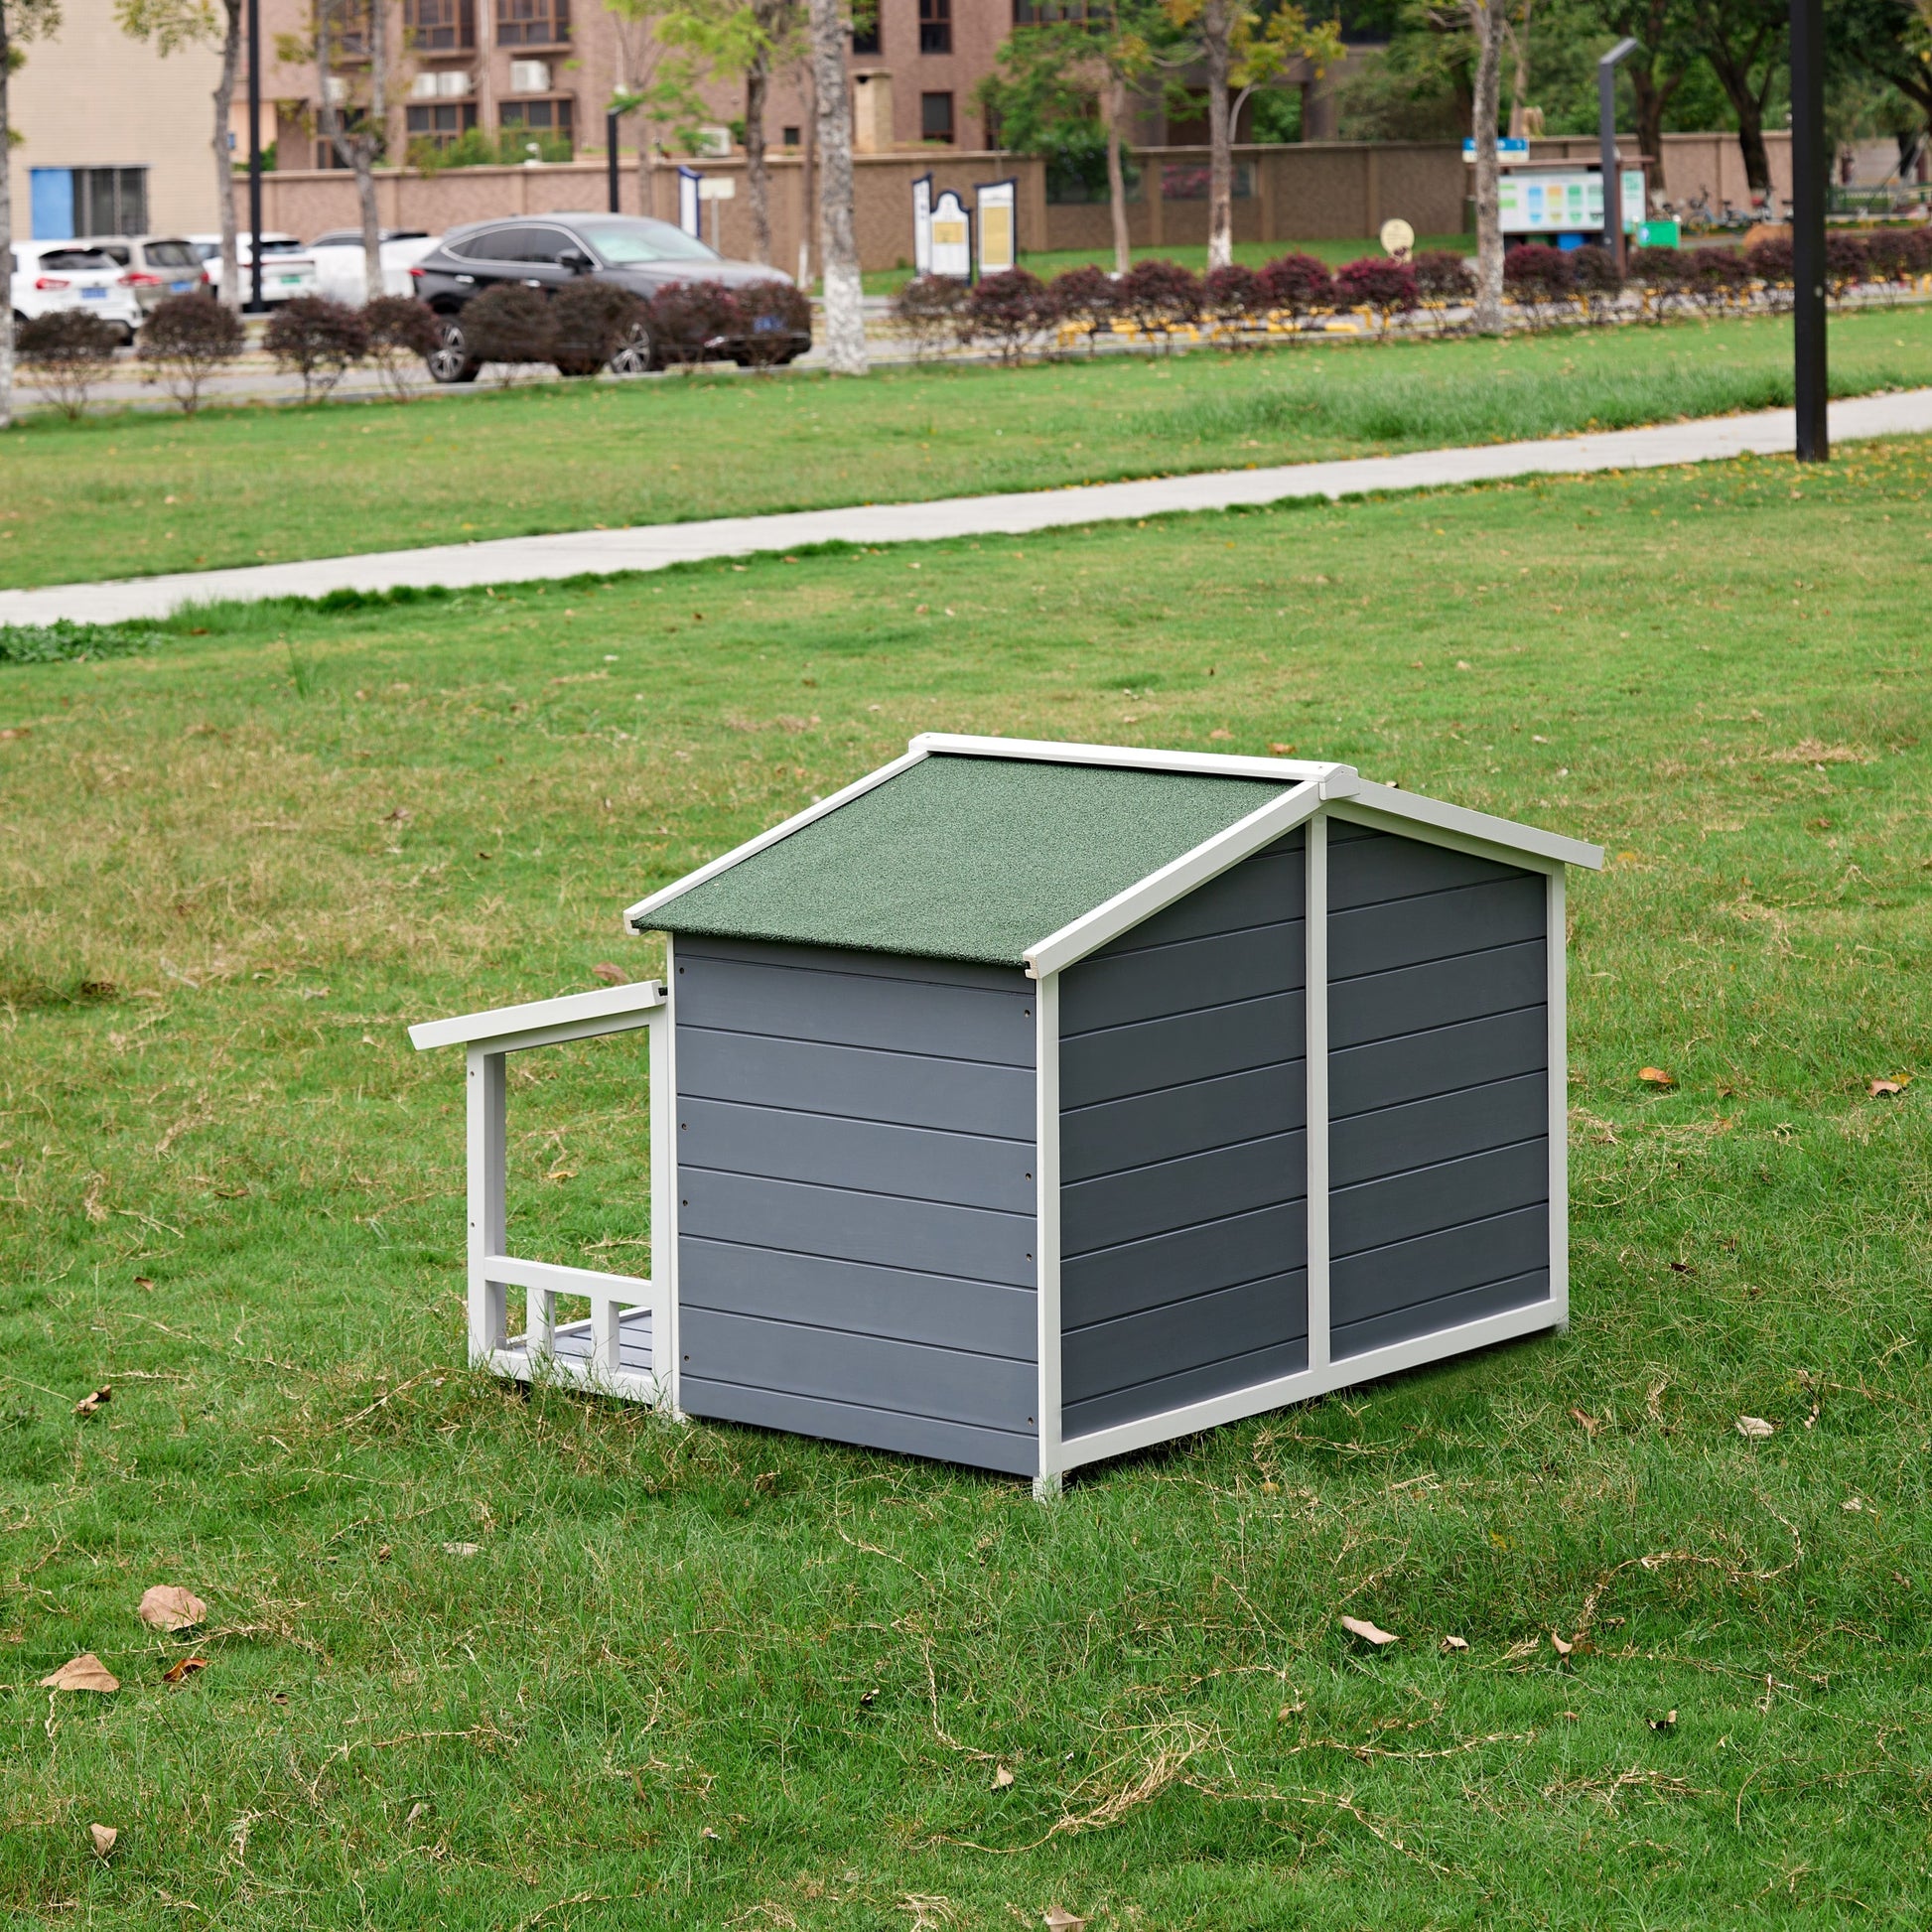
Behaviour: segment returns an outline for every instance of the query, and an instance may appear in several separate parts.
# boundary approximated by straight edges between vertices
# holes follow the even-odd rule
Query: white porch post
[[[1307,1301],[1310,1372],[1325,1378],[1331,1358],[1329,1200],[1327,878],[1326,813],[1321,812],[1309,821],[1306,838],[1306,961],[1305,1039],[1307,1074]]]
[[[469,1349],[472,1366],[484,1364],[505,1340],[505,1299],[503,1287],[488,1280],[487,1258],[500,1254],[505,1246],[505,1055],[474,1045],[468,1051],[468,1264]]]

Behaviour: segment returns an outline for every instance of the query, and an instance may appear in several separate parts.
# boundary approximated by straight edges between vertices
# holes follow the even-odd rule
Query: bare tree
[[[59,0],[0,0],[0,253],[11,266],[12,207],[10,159],[13,136],[10,114],[10,78],[15,64],[21,59],[18,44],[54,33],[60,25]],[[14,352],[11,299],[0,303],[0,430],[11,426],[13,419]]]
[[[123,32],[136,39],[152,41],[164,59],[185,45],[218,46],[222,61],[214,92],[212,149],[220,238],[221,300],[237,312],[242,306],[230,142],[233,97],[239,68],[244,25],[244,0],[117,0],[115,15]]]
[[[1463,0],[1476,45],[1473,117],[1476,235],[1476,284],[1473,323],[1479,334],[1501,334],[1504,327],[1502,308],[1503,248],[1500,224],[1497,126],[1500,97],[1501,56],[1506,27],[1506,0]]]
[[[343,86],[340,99],[333,69],[339,42],[347,49],[356,33],[348,24],[358,0],[316,0],[316,49],[320,96],[319,113],[321,129],[340,161],[353,173],[359,202],[364,255],[365,301],[385,294],[381,257],[381,227],[374,181],[374,165],[385,149],[388,115],[387,0],[361,0],[366,25],[362,37],[368,61],[368,96],[351,122],[342,111],[348,89]]]
[[[835,373],[862,374],[868,371],[863,310],[863,291],[856,243],[851,111],[845,62],[848,28],[842,0],[810,0],[810,32],[815,95],[819,185],[818,213],[825,342],[828,365]]]

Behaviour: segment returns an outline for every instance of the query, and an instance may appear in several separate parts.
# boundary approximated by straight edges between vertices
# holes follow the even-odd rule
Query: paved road
[[[598,530],[0,593],[0,623],[99,622],[159,618],[192,603],[436,586],[453,589],[661,568],[675,563],[773,552],[835,540],[872,544],[1032,533],[1047,528],[1366,492],[1449,486],[1529,476],[1654,468],[1789,452],[1794,442],[1794,412],[1782,410],[1568,438],[994,495]],[[1932,388],[1834,402],[1830,428],[1835,441],[1932,432]]]

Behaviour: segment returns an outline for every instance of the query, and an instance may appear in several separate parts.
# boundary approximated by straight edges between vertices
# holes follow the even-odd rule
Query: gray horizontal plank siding
[[[994,1431],[927,1415],[879,1409],[861,1403],[844,1403],[697,1377],[686,1370],[679,1387],[686,1412],[710,1419],[745,1424],[1025,1476],[1036,1472],[1038,1452],[1035,1431]]]
[[[1063,1434],[1078,1434],[1287,1374],[1307,1362],[1306,921],[1305,834],[1299,829],[1267,852],[1243,862],[1061,977],[1061,1262]]]
[[[970,1061],[703,1029],[679,1021],[677,1078],[680,1095],[789,1109],[800,1112],[1030,1141],[1035,1133],[1035,1088],[1033,1067]]]
[[[1542,937],[1417,966],[1364,975],[1330,984],[1329,1033],[1331,1049],[1339,1049],[1489,1017],[1545,1003],[1547,995],[1546,947]]]
[[[677,1043],[681,1399],[689,1412],[1018,1470],[1036,1467],[1036,1293],[1034,1065],[1036,990],[1020,972],[817,949],[676,941],[674,948]]]
[[[1329,849],[1331,1351],[1337,1359],[1444,1329],[1550,1296],[1546,877],[1415,840],[1353,827]]]
[[[1060,1156],[1062,1182],[1073,1183],[1168,1159],[1264,1137],[1288,1121],[1298,1128],[1306,1124],[1306,1066],[1301,1057],[1211,1079],[1196,1080],[1117,1100],[1068,1109],[1062,1113]]]
[[[679,1096],[678,1123],[681,1144],[695,1137],[712,1166],[742,1173],[838,1186],[862,1174],[869,1191],[1032,1215],[1035,1207],[1034,1141],[996,1138],[846,1117],[813,1117],[809,1131],[801,1131],[796,1110],[703,1100]]]
[[[1062,1032],[1061,1080],[1063,1107],[1075,1108],[1136,1094],[1155,1094],[1185,1083],[1303,1057],[1306,1035],[1305,994],[1300,989],[1228,1006],[1159,1018],[1069,1038]]]

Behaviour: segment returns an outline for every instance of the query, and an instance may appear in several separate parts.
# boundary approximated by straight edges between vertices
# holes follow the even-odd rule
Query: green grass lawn
[[[1862,446],[1802,476],[1783,460],[787,561],[330,614],[268,606],[181,621],[135,656],[0,671],[0,1911],[44,1926],[1010,1928],[1058,1905],[1105,1929],[1923,1924],[1932,1896],[1932,1413],[1928,1413],[1932,796],[1922,560],[1932,532],[1932,445]],[[409,1051],[407,1021],[588,986],[598,961],[650,972],[653,946],[620,936],[621,905],[935,729],[1301,753],[1603,842],[1609,870],[1572,881],[1574,1324],[1568,1333],[1403,1377],[1085,1472],[1044,1509],[1022,1482],[542,1392],[528,1401],[463,1369],[461,1064]],[[631,1268],[649,1233],[635,1038],[524,1056],[511,1083],[512,1217],[519,1253]],[[211,1606],[192,1649],[135,1621],[144,1588],[186,1584]],[[114,1696],[51,1695],[37,1680],[89,1649],[121,1680]],[[1401,1635],[1370,1656],[1336,1626],[1346,1612]]]
[[[1788,403],[1791,379],[1790,323],[1771,318],[1530,338],[1079,360],[1026,368],[899,368],[857,383],[807,375],[543,387],[411,408],[387,403],[213,411],[196,420],[127,414],[71,424],[41,418],[8,437],[0,470],[0,587],[233,565],[550,531],[1013,489],[1556,434]],[[1841,395],[1932,380],[1932,307],[1845,315],[1833,323],[1833,384]]]

